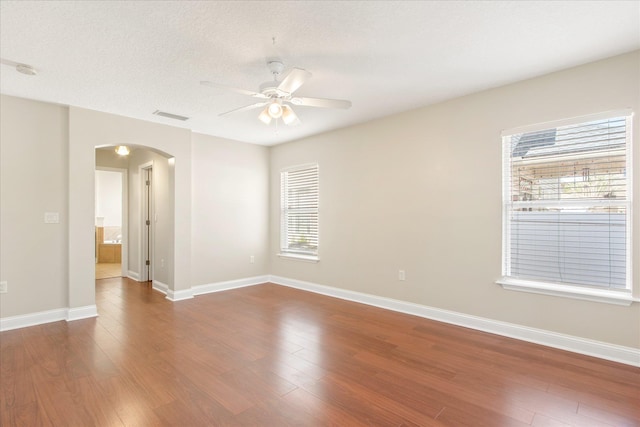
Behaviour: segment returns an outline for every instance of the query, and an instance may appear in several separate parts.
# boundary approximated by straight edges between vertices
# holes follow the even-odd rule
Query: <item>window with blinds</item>
[[[503,134],[503,205],[504,211],[503,274],[505,278],[564,285],[610,290],[629,290],[631,286],[631,221],[630,217],[631,197],[631,112],[618,112],[561,123],[555,127],[544,126]]]
[[[281,174],[281,254],[317,257],[318,249],[319,168],[317,164],[311,164],[284,169]]]

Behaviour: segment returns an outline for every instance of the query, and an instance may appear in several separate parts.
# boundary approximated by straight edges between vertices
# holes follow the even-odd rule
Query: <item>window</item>
[[[499,281],[506,288],[563,295],[619,303],[631,302],[631,112],[625,111],[544,125],[503,133],[503,279]]]
[[[281,255],[310,260],[317,260],[318,252],[318,210],[319,188],[319,170],[317,164],[309,164],[286,169],[281,172]]]

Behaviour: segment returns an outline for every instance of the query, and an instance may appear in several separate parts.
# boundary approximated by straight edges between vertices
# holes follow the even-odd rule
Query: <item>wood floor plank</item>
[[[162,425],[162,422],[156,415],[153,408],[145,397],[144,393],[132,380],[128,375],[124,375],[118,378],[113,377],[98,381],[99,386],[103,395],[124,426],[145,426]]]
[[[549,394],[557,395],[573,399],[579,402],[581,406],[588,406],[603,413],[616,414],[622,418],[634,420],[640,427],[640,404],[637,403],[637,399],[640,398],[640,388],[636,387],[636,390],[631,389],[628,395],[619,398],[618,394],[601,396],[601,393],[586,388],[574,389],[568,387],[552,385],[549,390]]]
[[[0,403],[2,407],[9,406],[19,406],[29,404],[36,401],[35,391],[31,379],[30,368],[32,364],[30,357],[23,346],[14,346],[2,350],[2,371],[0,375],[1,392],[0,397]]]
[[[310,426],[427,426],[438,427],[571,426],[640,427],[640,369],[382,309],[271,284],[266,284],[199,296],[194,299],[173,303],[144,283],[120,278],[96,281],[96,302],[100,317],[70,322],[58,322],[0,333],[0,426]]]
[[[36,426],[49,427],[53,426],[42,410],[37,402],[33,402],[28,404],[15,407],[10,411],[4,411],[1,418],[0,425],[7,425],[25,427],[32,427]]]
[[[354,381],[347,381],[340,379],[338,375],[332,374],[319,380],[314,384],[305,388],[308,392],[327,403],[340,408],[358,419],[370,425],[381,426],[396,426],[400,425],[413,426],[418,426],[433,418],[426,415],[421,416],[420,423],[410,421],[403,417],[407,415],[401,403],[397,402],[393,409],[389,409],[389,402],[373,390],[367,389],[367,393],[363,395],[358,395],[358,391],[362,391],[364,387],[360,386]]]
[[[358,427],[371,425],[365,418],[358,417],[342,407],[331,403],[317,397],[303,388],[298,388],[283,397],[283,401],[289,404],[295,412],[303,414],[303,422],[296,425],[319,426],[349,426]]]
[[[163,423],[163,425],[178,426],[195,426],[203,423],[203,420],[199,418],[198,413],[193,411],[189,406],[179,399],[173,401],[162,405],[154,409],[156,415]]]
[[[630,416],[622,415],[620,412],[616,413],[606,409],[595,408],[586,404],[581,403],[578,410],[578,414],[585,416],[588,419],[596,420],[603,423],[607,423],[613,426],[626,427],[631,427],[640,425],[640,421],[638,416]],[[636,413],[640,410],[638,407]]]

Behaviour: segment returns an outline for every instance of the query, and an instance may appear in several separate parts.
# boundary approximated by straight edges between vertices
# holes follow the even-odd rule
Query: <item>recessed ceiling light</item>
[[[33,76],[37,75],[37,71],[31,66],[26,64],[17,64],[16,66],[16,70],[21,73],[27,75]]]

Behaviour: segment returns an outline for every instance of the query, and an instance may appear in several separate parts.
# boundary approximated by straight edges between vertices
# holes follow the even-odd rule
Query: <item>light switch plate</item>
[[[44,222],[48,224],[55,224],[59,223],[59,213],[57,212],[45,212],[44,215]]]
[[[8,291],[8,282],[6,281],[1,281],[0,284],[0,293],[7,293]]]

